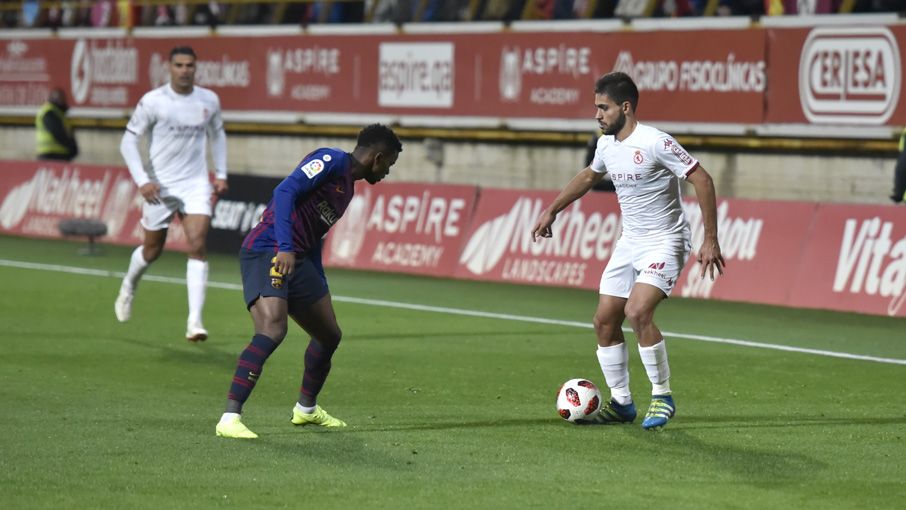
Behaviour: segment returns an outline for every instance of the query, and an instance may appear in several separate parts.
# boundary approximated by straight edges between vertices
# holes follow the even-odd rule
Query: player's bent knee
[[[626,317],[634,327],[645,324],[650,323],[653,317],[653,310],[646,307],[628,303],[624,309]]]
[[[263,313],[256,318],[255,325],[255,329],[256,333],[270,337],[274,342],[279,343],[285,338],[288,330],[288,325],[285,317],[281,318],[278,316],[267,313]]]
[[[269,324],[258,327],[255,330],[256,334],[264,335],[272,339],[277,344],[281,343],[286,336],[287,332],[286,324],[284,323],[281,328],[279,324]]]
[[[336,329],[320,335],[316,340],[323,345],[323,347],[332,351],[337,348],[342,338],[342,331],[338,328]]]

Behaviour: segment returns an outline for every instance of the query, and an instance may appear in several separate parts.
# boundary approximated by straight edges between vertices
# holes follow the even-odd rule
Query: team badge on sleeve
[[[314,159],[299,168],[304,174],[310,178],[313,178],[323,170],[325,166],[323,161],[319,159]]]
[[[682,162],[687,165],[691,165],[694,161],[694,160],[682,147],[677,144],[671,145],[671,152]]]

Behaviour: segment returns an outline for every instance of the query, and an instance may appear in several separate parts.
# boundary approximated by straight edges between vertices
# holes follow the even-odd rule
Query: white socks
[[[625,342],[615,345],[606,347],[598,346],[596,353],[606,382],[611,391],[611,396],[618,404],[626,405],[632,402],[629,386],[628,355],[628,348]]]
[[[223,414],[220,420],[220,423],[227,423],[232,421],[235,419],[239,418],[241,415],[238,413],[232,413],[226,412],[228,413],[223,413]]]
[[[186,276],[188,295],[188,303],[189,311],[188,322],[191,324],[201,324],[202,310],[204,305],[207,281],[208,277],[208,264],[206,261],[189,258],[187,262],[187,269]]]
[[[631,394],[629,389],[628,348],[625,342],[621,344],[605,347],[598,346],[596,354],[606,382],[611,391],[611,396],[618,404],[625,405],[632,402]],[[652,384],[652,395],[670,395],[671,391],[669,382],[670,374],[666,348],[666,343],[663,339],[652,347],[639,346],[638,350],[649,379]]]
[[[150,264],[143,258],[143,246],[139,246],[132,253],[127,271],[122,283],[123,287],[130,292],[133,292],[137,286],[140,279]]]
[[[309,407],[303,406],[297,402],[295,405],[295,409],[305,414],[311,414],[315,412],[316,408],[316,406]]]
[[[671,392],[669,383],[670,373],[665,342],[662,338],[660,342],[650,347],[645,347],[639,346],[639,350],[640,356],[647,373],[648,377],[652,384],[652,395],[669,395]]]

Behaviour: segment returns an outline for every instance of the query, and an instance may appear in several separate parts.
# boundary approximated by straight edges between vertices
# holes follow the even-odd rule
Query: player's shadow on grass
[[[158,341],[151,341],[132,338],[118,338],[117,341],[130,344],[156,352],[159,356],[160,360],[166,362],[182,363],[192,365],[204,364],[216,366],[235,365],[239,353],[232,351],[227,352],[210,344],[191,345],[186,340],[175,339],[162,339]]]
[[[711,463],[719,473],[734,473],[742,483],[760,488],[775,489],[778,480],[787,480],[814,479],[816,474],[827,469],[827,464],[814,458],[795,451],[792,445],[777,444],[771,449],[767,447],[757,448],[739,445],[731,438],[719,443],[702,440],[688,433],[685,429],[674,426],[660,431],[644,431],[639,429],[640,433],[630,435],[639,441],[634,446],[638,447],[643,455],[649,455],[653,458],[701,458]]]
[[[840,426],[902,425],[906,425],[906,415],[898,417],[887,417],[865,418],[814,416],[807,417],[799,416],[725,416],[721,417],[684,415],[681,419],[682,428],[686,430],[703,429],[726,429],[785,428]]]
[[[524,418],[514,418],[474,421],[462,421],[462,420],[437,423],[402,424],[393,426],[362,424],[359,427],[344,429],[342,433],[351,433],[355,434],[381,432],[429,431],[446,430],[465,430],[486,428],[512,427],[537,429],[551,427],[561,427],[565,425],[563,421],[558,419],[534,421]]]
[[[301,459],[313,461],[309,468],[317,471],[327,458],[334,465],[345,465],[358,469],[365,467],[383,470],[408,470],[417,469],[419,458],[417,451],[398,443],[396,448],[388,450],[369,445],[365,438],[356,434],[349,434],[350,429],[334,431],[305,427],[284,427],[269,429],[260,427],[255,429],[260,435],[257,440],[238,445],[240,450],[250,445],[256,450],[268,450],[271,456],[282,458],[294,463],[299,463]],[[224,441],[221,437],[217,441]]]
[[[565,336],[562,330],[542,330],[505,331],[496,330],[480,331],[450,331],[420,332],[397,334],[364,334],[362,335],[350,333],[348,337],[344,337],[344,342],[360,340],[379,340],[383,341],[405,339],[415,339],[471,337],[483,338],[502,337],[515,337],[521,339],[530,336],[535,336],[556,335],[558,339]]]

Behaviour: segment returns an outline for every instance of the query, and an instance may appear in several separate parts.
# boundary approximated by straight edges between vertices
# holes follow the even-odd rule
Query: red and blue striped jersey
[[[320,148],[308,154],[284,180],[274,189],[273,196],[257,225],[248,233],[242,245],[245,249],[254,251],[295,252],[301,255],[319,246],[322,238],[343,215],[353,196],[354,190],[354,180],[351,172],[353,167],[351,155],[341,150],[333,148]]]

